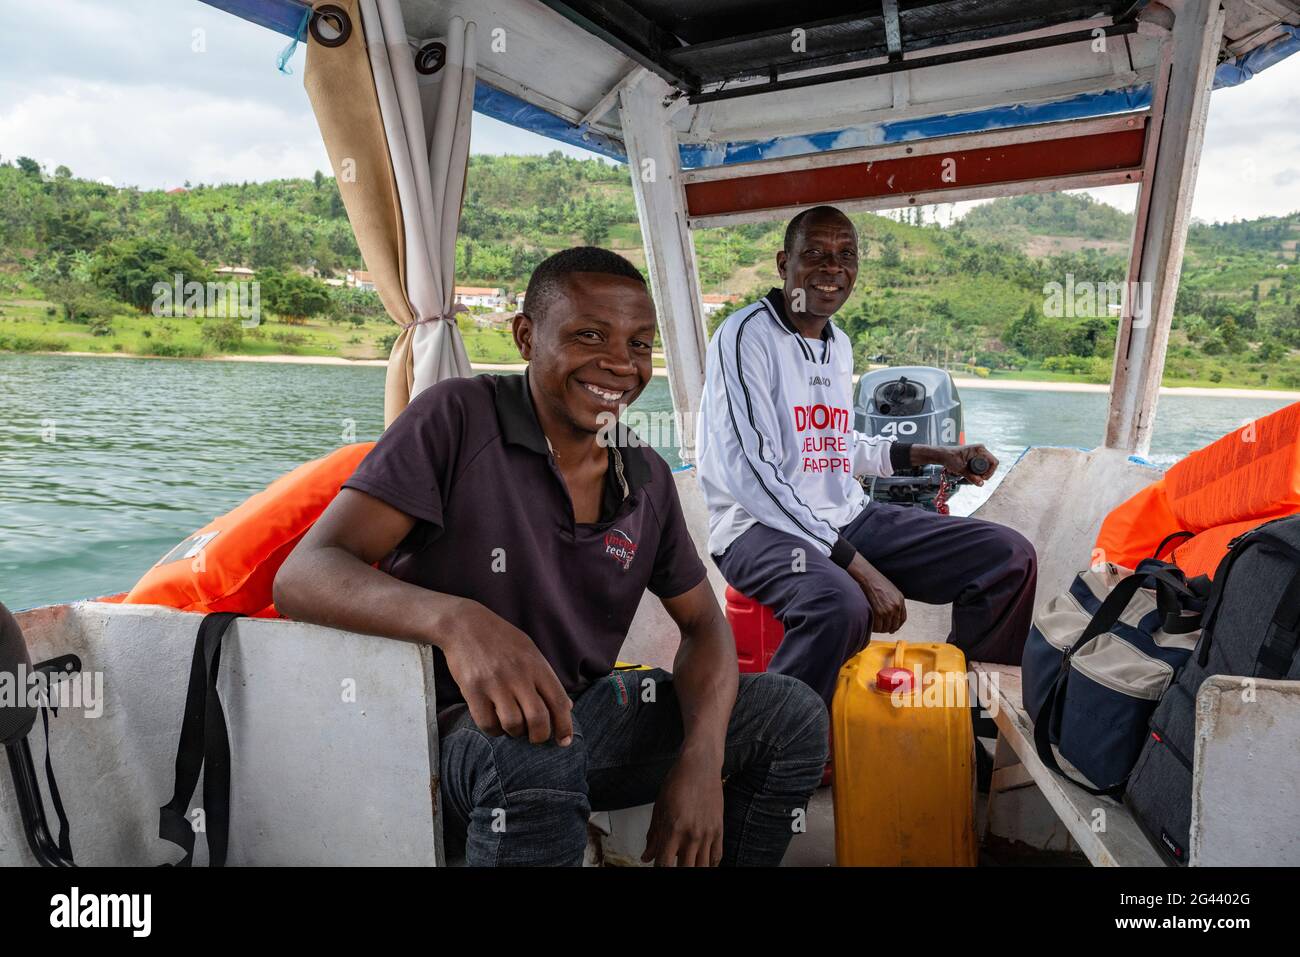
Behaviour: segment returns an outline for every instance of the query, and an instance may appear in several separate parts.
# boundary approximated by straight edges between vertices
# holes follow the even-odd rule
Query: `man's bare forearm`
[[[721,768],[727,729],[738,689],[738,672],[734,644],[730,629],[714,601],[710,602],[713,612],[682,628],[683,639],[674,663],[674,684],[682,715],[684,731],[682,754],[685,758],[696,759]]]
[[[465,600],[407,583],[375,568],[340,547],[326,546],[292,553],[279,572],[274,583],[274,600],[278,611],[294,619],[350,631],[439,646],[454,633],[454,619]]]

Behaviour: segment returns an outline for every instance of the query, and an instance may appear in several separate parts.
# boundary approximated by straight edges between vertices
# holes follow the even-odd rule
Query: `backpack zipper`
[[[1189,772],[1193,771],[1192,763],[1184,756],[1182,752],[1169,741],[1167,735],[1152,725],[1150,728],[1150,736],[1157,743],[1165,747]]]
[[[1081,659],[1077,652],[1071,659],[1073,668],[1103,687],[1128,697],[1151,701],[1159,701],[1172,683],[1175,669],[1171,664],[1147,654],[1140,649],[1111,632],[1106,632],[1116,641],[1124,645],[1127,650],[1154,666],[1167,675],[1160,691],[1153,699],[1139,694],[1133,687],[1123,687],[1121,682],[1104,677],[1089,665],[1080,663],[1088,661],[1085,653]]]

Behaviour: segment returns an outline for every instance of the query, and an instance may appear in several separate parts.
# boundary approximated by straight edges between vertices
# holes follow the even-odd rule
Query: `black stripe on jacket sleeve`
[[[892,442],[889,451],[890,464],[892,471],[897,472],[903,469],[912,467],[910,457],[911,449],[914,444],[913,442]]]

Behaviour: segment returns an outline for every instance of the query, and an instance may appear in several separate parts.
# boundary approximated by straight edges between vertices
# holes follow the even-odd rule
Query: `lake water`
[[[127,590],[155,561],[192,532],[292,468],[348,442],[376,439],[383,427],[383,368],[143,359],[0,355],[0,599],[13,610]],[[968,440],[985,442],[1008,465],[1030,445],[1095,446],[1102,438],[1107,398],[1104,394],[970,390],[962,393]],[[1162,397],[1151,459],[1162,466],[1251,419],[1283,407],[1284,400],[1186,397]],[[666,379],[656,378],[634,408],[638,413],[670,410]],[[969,511],[988,490],[964,490],[954,503],[954,511]],[[675,448],[660,449],[672,464],[678,464]]]

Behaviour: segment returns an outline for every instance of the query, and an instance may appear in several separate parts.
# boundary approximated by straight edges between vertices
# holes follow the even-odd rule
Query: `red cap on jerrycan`
[[[876,676],[875,687],[877,691],[890,694],[896,691],[911,692],[915,675],[903,665],[903,647],[905,643],[901,641],[895,644],[892,666],[886,667],[879,670]]]
[[[888,667],[878,671],[875,686],[878,691],[891,694],[896,691],[909,692],[911,688],[913,677],[912,672],[904,668]]]

